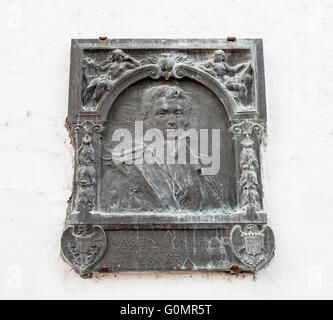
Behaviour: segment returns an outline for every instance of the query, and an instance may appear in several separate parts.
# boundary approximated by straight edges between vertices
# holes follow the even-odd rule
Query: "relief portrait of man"
[[[139,108],[142,114],[144,137],[146,132],[155,133],[159,140],[153,138],[154,134],[149,135],[150,139],[139,140],[135,138],[127,144],[135,147],[127,152],[125,146],[120,162],[118,153],[107,144],[102,153],[102,190],[101,194],[102,202],[107,206],[102,209],[108,212],[164,212],[168,213],[187,212],[210,212],[216,210],[228,211],[229,207],[225,200],[223,192],[223,186],[220,181],[217,174],[209,175],[202,174],[207,164],[203,164],[201,155],[197,148],[193,148],[187,134],[191,128],[193,118],[191,100],[191,94],[176,85],[157,85],[146,89],[143,93]],[[169,132],[180,132],[176,141],[170,138]],[[185,153],[186,161],[178,161],[181,152]],[[188,161],[196,157],[198,161]]]

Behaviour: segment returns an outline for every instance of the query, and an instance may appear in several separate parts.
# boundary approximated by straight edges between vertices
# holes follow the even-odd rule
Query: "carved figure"
[[[83,89],[82,97],[84,109],[94,109],[99,101],[106,91],[108,91],[113,81],[120,77],[127,71],[135,68],[140,66],[140,62],[130,56],[126,54],[120,49],[115,49],[111,54],[109,58],[103,62],[99,63],[94,60],[90,58],[85,58],[84,71],[84,76],[87,83],[88,83],[84,90]],[[91,76],[88,71],[91,67],[96,69],[101,74],[97,76]]]
[[[253,78],[252,75],[252,68],[251,63],[241,63],[235,66],[231,66],[225,62],[225,52],[222,50],[216,50],[213,54],[212,58],[204,63],[201,67],[206,71],[216,77],[225,85],[227,89],[231,91],[235,99],[244,105],[249,105],[251,98],[251,87]]]

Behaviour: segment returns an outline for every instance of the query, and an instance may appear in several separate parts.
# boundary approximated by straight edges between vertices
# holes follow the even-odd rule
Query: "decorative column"
[[[235,149],[238,172],[238,187],[238,205],[241,210],[246,211],[250,207],[257,211],[262,209],[262,191],[261,184],[258,179],[259,163],[257,155],[264,129],[262,125],[249,120],[244,120],[243,122],[233,125],[230,129],[235,142]]]
[[[264,127],[260,124],[251,120],[246,120],[233,125],[230,129],[235,142],[235,148],[237,172],[237,178],[238,206],[249,218],[255,218],[255,212],[262,210],[262,192],[259,157]],[[254,272],[265,266],[272,258],[274,254],[274,237],[272,229],[267,225],[253,222],[252,224],[242,223],[234,225],[230,233],[230,240],[231,248],[234,254],[244,265],[248,267]]]
[[[74,186],[72,208],[72,212],[77,212],[80,216],[80,224],[68,225],[62,234],[61,243],[61,248],[64,259],[78,272],[83,275],[89,273],[94,264],[102,258],[105,252],[107,245],[107,240],[105,232],[101,226],[89,223],[89,217],[93,209],[96,208],[98,192],[98,187],[97,183],[98,179],[97,173],[99,169],[100,157],[100,138],[104,128],[103,124],[98,123],[88,120],[81,123],[70,124],[75,143],[75,167]]]
[[[97,199],[97,175],[100,159],[99,160],[100,152],[100,138],[104,128],[103,124],[97,123],[87,120],[82,123],[72,125],[72,132],[74,136],[76,153],[75,158],[75,173],[74,182],[73,209],[79,212],[83,217],[87,217],[90,212],[96,207]]]

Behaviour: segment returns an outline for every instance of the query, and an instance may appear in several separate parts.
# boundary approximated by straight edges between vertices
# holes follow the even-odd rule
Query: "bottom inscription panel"
[[[235,262],[232,257],[234,255],[230,252],[229,239],[229,230],[219,230],[139,230],[135,231],[117,230],[112,230],[106,231],[108,241],[107,250],[102,260],[93,268],[97,270],[100,268],[110,268],[110,271],[125,270],[209,270],[225,270],[231,267]]]
[[[270,261],[274,253],[274,237],[272,231],[267,225],[253,224],[238,224],[215,229],[166,229],[110,230],[98,225],[71,225],[66,228],[62,237],[62,253],[64,257],[74,268],[78,272],[82,274],[93,272],[131,271],[180,270],[202,270],[209,271],[254,272],[262,267]]]

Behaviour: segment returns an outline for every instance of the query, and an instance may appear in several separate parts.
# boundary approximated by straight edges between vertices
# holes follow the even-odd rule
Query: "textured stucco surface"
[[[2,64],[0,126],[0,150],[1,160],[0,183],[1,219],[0,248],[0,298],[7,298],[189,298],[221,299],[227,298],[333,298],[333,256],[332,252],[333,200],[332,184],[333,136],[333,66],[332,59],[333,1],[236,1],[173,1],[159,2],[146,0],[129,2],[113,1],[35,1],[2,1],[0,5],[1,60]],[[60,257],[60,240],[66,208],[66,202],[71,194],[73,151],[64,125],[67,111],[70,43],[70,38],[94,38],[104,34],[111,38],[215,38],[231,36],[242,38],[264,38],[264,48],[268,118],[268,137],[263,156],[265,204],[276,239],[276,255],[267,268],[259,272],[255,280],[250,276],[232,277],[224,274],[190,273],[123,273],[87,280],[79,278]]]

